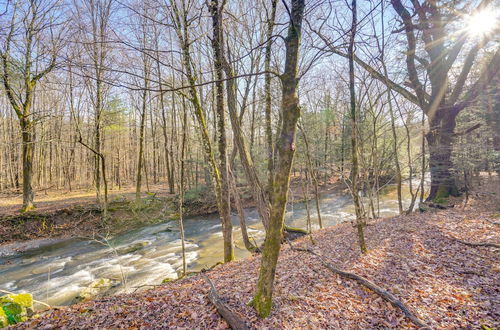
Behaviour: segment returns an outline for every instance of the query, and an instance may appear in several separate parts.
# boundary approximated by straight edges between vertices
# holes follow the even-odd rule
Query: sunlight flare
[[[499,15],[499,11],[490,9],[485,9],[467,17],[467,29],[468,33],[472,36],[477,36],[481,37],[492,33],[498,26]]]

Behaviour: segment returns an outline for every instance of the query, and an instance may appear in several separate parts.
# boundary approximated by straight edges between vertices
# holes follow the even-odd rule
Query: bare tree
[[[40,0],[32,0],[25,2],[15,2],[7,10],[10,16],[10,23],[0,49],[0,58],[2,66],[2,80],[5,91],[10,104],[18,117],[22,138],[23,205],[22,212],[31,211],[34,207],[34,194],[32,186],[33,168],[33,156],[35,144],[34,131],[34,126],[37,120],[36,115],[33,111],[33,102],[37,83],[47,75],[55,68],[57,56],[61,41],[60,37],[61,23],[56,15],[59,5],[58,1]]]
[[[197,86],[197,78],[194,71],[193,62],[190,50],[191,42],[189,29],[193,20],[189,18],[186,6],[186,2],[182,0],[180,9],[176,1],[172,2],[172,6],[170,11],[174,24],[174,28],[177,36],[180,43],[183,66],[189,86],[189,98],[193,108],[195,116],[197,120],[206,158],[208,161],[210,171],[214,185],[218,208],[223,226],[223,230],[228,232],[223,234],[224,238],[224,261],[230,261],[234,259],[234,255],[232,237],[232,225],[228,206],[224,207],[226,193],[223,190],[220,168],[216,161],[204,112],[201,103]]]
[[[216,0],[211,0],[209,4],[209,10],[212,16],[212,38],[211,42],[214,55],[214,64],[216,80],[215,84],[216,102],[216,111],[218,135],[219,166],[220,176],[220,193],[219,210],[221,217],[223,230],[224,240],[225,261],[230,261],[234,258],[233,251],[232,224],[230,214],[230,198],[227,149],[226,134],[226,125],[224,103],[224,85],[223,80],[224,76],[223,63],[224,42],[222,24],[222,13],[226,4],[226,0],[222,0],[221,4]]]

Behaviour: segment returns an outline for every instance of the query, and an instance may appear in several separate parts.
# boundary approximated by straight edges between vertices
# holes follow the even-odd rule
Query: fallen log
[[[249,329],[246,323],[237,316],[234,312],[230,310],[217,293],[214,285],[207,275],[202,273],[203,278],[206,280],[210,287],[208,297],[210,301],[214,304],[218,312],[222,317],[229,325],[232,329],[237,330],[245,330]]]
[[[432,328],[422,321],[413,313],[397,298],[390,292],[380,287],[369,280],[359,275],[350,272],[344,271],[334,266],[328,262],[319,254],[310,249],[294,248],[290,242],[291,249],[298,251],[307,252],[316,256],[321,262],[324,266],[333,272],[343,277],[348,278],[354,280],[375,292],[376,293],[385,300],[389,302],[394,306],[402,311],[406,317],[412,321],[416,325],[421,328],[426,329],[430,329]]]

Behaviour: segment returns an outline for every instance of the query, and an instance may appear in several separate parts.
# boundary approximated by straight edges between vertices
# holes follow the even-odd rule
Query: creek
[[[119,234],[103,243],[95,240],[68,239],[0,258],[0,289],[17,293],[26,292],[33,294],[34,298],[54,306],[71,304],[78,301],[76,297],[85,292],[89,294],[100,294],[103,289],[107,295],[123,292],[130,292],[160,283],[166,278],[175,279],[182,268],[180,236],[177,221],[168,221],[163,223],[145,226],[141,228]],[[187,217],[184,222],[188,271],[192,272],[207,268],[223,260],[223,246],[220,220],[217,215]],[[330,194],[321,199],[321,211],[324,227],[332,226],[353,219],[354,210],[350,196],[339,194]],[[380,217],[395,216],[398,210],[395,186],[387,186],[380,197]],[[306,228],[306,211],[304,203],[295,203],[288,206],[286,214],[286,223],[292,227]],[[249,235],[259,244],[263,241],[264,235],[263,227],[254,208],[245,209]],[[233,215],[233,224],[236,258],[240,259],[251,255],[243,246],[238,216]],[[309,205],[313,230],[319,228],[314,201],[310,201]],[[408,188],[404,186],[405,205],[409,204]],[[97,288],[89,291],[89,286]],[[101,283],[105,288],[98,288]]]

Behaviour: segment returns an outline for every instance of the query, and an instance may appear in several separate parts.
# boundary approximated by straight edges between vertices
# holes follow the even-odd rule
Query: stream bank
[[[109,220],[103,221],[100,208],[94,203],[76,199],[70,202],[53,201],[51,206],[45,205],[40,211],[36,210],[23,214],[9,212],[3,215],[0,212],[0,256],[24,251],[30,248],[42,245],[46,242],[75,238],[89,239],[98,236],[112,236],[147,225],[154,224],[177,219],[178,195],[144,193],[140,202],[135,201],[135,197],[125,193],[111,195],[109,207]],[[187,191],[184,204],[186,217],[203,216],[211,216],[217,212],[216,200],[208,187],[199,187]],[[344,193],[346,188],[340,181],[334,181],[320,185],[320,192],[322,196],[334,193]],[[291,200],[299,202],[304,200],[301,184],[296,178],[291,186],[292,196]],[[254,207],[252,196],[247,187],[239,187],[241,195],[240,197],[245,208]],[[310,191],[309,199],[314,198]]]
[[[308,236],[293,243],[297,247],[313,249],[331,263],[342,269],[359,274],[391,292],[432,328],[494,328],[499,326],[498,284],[500,280],[498,268],[499,250],[492,247],[472,247],[459,242],[500,242],[500,229],[498,225],[500,192],[497,180],[482,187],[480,192],[472,194],[468,204],[463,209],[457,201],[455,208],[373,220],[366,229],[366,240],[369,250],[367,255],[360,255],[354,228],[348,222],[314,232],[314,246]],[[247,305],[255,289],[260,259],[258,255],[218,266],[207,274],[228,306],[252,328],[415,328],[414,324],[397,309],[383,300],[378,295],[355,282],[333,274],[317,259],[308,254],[292,250],[285,244],[280,255],[276,275],[273,310],[269,318],[259,319],[252,308]],[[19,325],[18,328],[171,328],[226,328],[227,324],[220,316],[208,298],[209,287],[202,276],[193,276],[138,293],[118,295],[50,311],[38,318]]]

